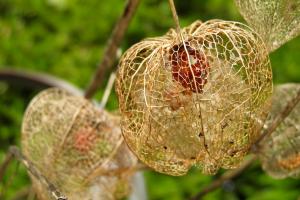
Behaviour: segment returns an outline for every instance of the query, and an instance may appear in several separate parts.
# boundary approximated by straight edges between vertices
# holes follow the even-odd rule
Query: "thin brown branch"
[[[263,139],[271,135],[276,129],[284,120],[291,112],[296,106],[300,101],[300,90],[299,88],[295,96],[289,101],[288,101],[286,105],[283,109],[276,117],[270,126],[262,133],[253,146],[252,151],[254,151],[255,152],[258,148],[259,150],[259,145],[262,143]]]
[[[204,188],[197,194],[193,197],[189,199],[191,200],[198,200],[210,192],[211,192],[217,189],[221,186],[227,181],[231,180],[237,177],[246,169],[250,166],[255,159],[257,157],[253,156],[252,157],[246,160],[238,169],[229,171],[225,173],[219,178],[213,181],[211,184]]]
[[[31,187],[29,193],[27,197],[27,200],[35,200],[36,194],[36,193],[33,187]],[[59,198],[58,200],[60,200]]]
[[[253,157],[247,160],[238,168],[232,171],[227,172],[219,178],[214,181],[209,185],[203,189],[193,197],[189,199],[192,200],[196,200],[200,199],[207,194],[215,190],[221,186],[224,182],[231,180],[239,176],[246,169],[247,169],[256,158],[256,156],[253,156]],[[300,101],[300,88],[297,92],[296,96],[289,100],[286,105],[282,110],[277,116],[270,126],[266,129],[254,144],[252,150],[254,149],[256,152],[259,147],[259,145],[263,140],[264,138],[270,136],[276,129],[281,123],[291,112]]]
[[[23,200],[27,198],[31,190],[31,187],[27,187],[23,188],[17,192],[16,193],[12,199],[10,200]]]
[[[12,153],[8,152],[7,152],[4,160],[0,167],[0,183],[3,183],[3,179],[6,171],[9,165],[13,160],[13,156]],[[3,193],[4,191],[5,190],[0,188],[0,199],[2,199],[4,194]]]
[[[140,1],[138,0],[128,0],[128,1],[122,14],[115,26],[110,38],[109,39],[106,46],[102,60],[90,84],[87,88],[85,93],[85,97],[89,99],[93,97],[97,90],[101,85],[103,80],[104,75],[106,71],[110,69],[115,61],[117,54],[117,49],[123,39],[124,35],[133,16],[137,8]]]
[[[9,152],[14,155],[15,158],[24,165],[31,174],[49,189],[49,194],[51,194],[54,199],[59,200],[67,200],[67,197],[64,196],[49,180],[40,173],[38,169],[35,168],[33,163],[26,158],[16,146],[12,146],[9,148]]]
[[[118,176],[125,173],[128,174],[133,174],[139,171],[143,171],[151,169],[149,167],[141,163],[139,163],[135,166],[131,167],[121,167],[113,169],[109,169],[97,170],[88,177],[87,178],[85,182],[86,183],[90,182],[94,177],[105,176]]]
[[[3,182],[3,178],[7,168],[12,161],[13,160],[13,156],[12,153],[8,152],[7,152],[6,156],[3,162],[0,167],[0,182]]]

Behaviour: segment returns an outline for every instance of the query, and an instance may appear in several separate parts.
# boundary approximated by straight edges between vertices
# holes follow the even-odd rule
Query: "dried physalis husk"
[[[104,199],[106,200],[119,199],[127,195],[129,191],[129,181],[131,173],[131,169],[137,162],[137,160],[127,147],[123,141],[119,124],[119,118],[111,115],[103,110],[98,109],[90,102],[82,97],[73,95],[63,90],[56,88],[52,88],[44,91],[37,95],[30,103],[25,114],[22,127],[22,150],[25,156],[30,159],[39,171],[64,194],[70,199],[91,200]],[[46,189],[40,182],[32,177],[34,186],[38,191],[39,199],[50,199]],[[108,174],[108,172],[119,171],[116,169],[124,169],[122,173],[114,174]]]
[[[181,31],[183,42],[179,40],[174,30],[170,30],[165,36],[147,39],[136,44],[126,51],[120,61],[116,87],[119,99],[120,111],[122,116],[121,125],[124,138],[131,149],[142,161],[157,171],[172,175],[184,175],[193,164],[200,167],[204,173],[213,174],[221,167],[226,168],[235,168],[247,152],[248,147],[256,138],[268,111],[269,100],[272,90],[272,76],[268,53],[262,40],[251,30],[242,23],[213,20],[205,23],[198,21]]]
[[[298,104],[289,115],[270,136],[264,139],[262,147],[259,150],[259,156],[262,163],[263,169],[271,176],[275,178],[298,177],[299,179],[300,171],[300,104]],[[300,88],[300,84],[285,84],[275,87],[273,98],[273,103],[272,107],[271,114],[268,119],[266,125],[268,126],[281,111],[285,107],[286,103],[295,96],[297,92]]]
[[[240,12],[248,23],[263,39],[266,43],[270,51],[274,51],[282,45],[300,34],[300,0],[235,0]]]

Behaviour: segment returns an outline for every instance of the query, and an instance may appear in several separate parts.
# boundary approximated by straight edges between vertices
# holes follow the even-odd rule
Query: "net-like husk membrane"
[[[275,178],[284,178],[289,177],[300,178],[300,104],[298,104],[288,116],[270,136],[264,139],[262,147],[259,152],[259,157],[262,163],[263,169],[271,176]],[[274,91],[273,98],[273,103],[271,113],[268,119],[266,124],[270,125],[275,118],[281,111],[285,107],[287,102],[295,96],[297,92],[300,88],[300,84],[294,84],[290,83],[277,86]]]
[[[235,0],[240,12],[248,23],[263,39],[266,43],[270,51],[274,51],[282,45],[300,34],[300,0]]]
[[[131,177],[130,168],[134,167],[137,161],[133,154],[128,149],[122,138],[119,122],[119,118],[97,108],[90,102],[82,97],[75,96],[63,90],[56,88],[52,88],[41,92],[32,100],[27,109],[23,120],[22,131],[22,151],[40,172],[64,194],[70,199],[75,200],[96,200],[100,199],[107,200],[120,199],[127,195],[130,190],[129,184]],[[32,177],[34,186],[40,199],[51,199],[48,190],[40,181]],[[122,173],[114,175],[101,174],[101,171],[106,172],[121,168],[128,169]]]
[[[119,99],[120,110],[122,118],[121,123],[123,135],[130,148],[143,162],[159,172],[174,175],[184,175],[193,164],[200,167],[204,173],[213,174],[221,167],[228,169],[238,166],[249,147],[256,138],[265,119],[269,106],[269,97],[272,91],[272,74],[267,50],[262,40],[249,28],[241,23],[218,20],[212,20],[204,23],[197,21],[191,25],[181,30],[182,38],[172,29],[165,35],[161,37],[146,39],[134,45],[124,53],[120,61],[116,87]]]

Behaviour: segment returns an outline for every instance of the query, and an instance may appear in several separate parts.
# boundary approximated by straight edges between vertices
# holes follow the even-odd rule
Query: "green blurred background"
[[[48,73],[66,80],[81,88],[86,87],[100,60],[106,41],[110,34],[116,20],[121,12],[125,2],[124,0],[111,0],[107,1],[91,0],[0,0],[0,68],[15,68],[23,70]],[[300,195],[300,181],[292,179],[274,180],[261,171],[258,162],[235,180],[227,183],[221,188],[207,195],[204,199],[223,199],[288,200],[297,199]],[[5,82],[0,82],[0,161],[2,161],[9,145],[19,144],[22,116],[27,104],[37,91],[19,86],[10,85]],[[133,44],[146,37],[163,35],[173,24],[167,0],[145,0],[141,3],[122,44],[123,51]],[[222,172],[215,176],[203,176],[196,170],[192,170],[189,174],[183,177],[172,177],[152,172],[145,172],[147,188],[150,200],[178,200],[185,199],[198,191],[219,176]],[[234,4],[233,0],[179,0],[175,1],[182,26],[188,25],[199,18],[203,21],[216,18],[228,20],[243,21]],[[271,54],[271,59],[275,84],[290,82],[300,82],[300,38],[298,37]],[[9,169],[5,178],[5,199],[10,199],[16,192],[30,183],[23,166],[17,167],[16,162]],[[117,108],[117,102],[114,93],[108,104],[108,109],[112,110]],[[101,97],[102,91],[98,91],[97,98]],[[4,185],[0,184],[0,191]]]

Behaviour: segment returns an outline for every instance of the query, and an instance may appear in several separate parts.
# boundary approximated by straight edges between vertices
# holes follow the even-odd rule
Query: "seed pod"
[[[300,171],[300,104],[298,104],[289,115],[270,136],[264,139],[262,148],[260,149],[259,154],[263,169],[271,176],[275,178],[298,177],[299,179]],[[284,84],[276,87],[273,96],[273,103],[272,107],[271,114],[267,121],[267,125],[269,125],[284,107],[289,100],[293,98],[296,94],[296,93],[300,88],[300,84]]]
[[[116,87],[119,99],[120,110],[122,117],[122,129],[125,140],[131,149],[142,161],[159,172],[174,175],[184,175],[193,164],[202,168],[203,173],[214,174],[219,167],[228,168],[235,168],[246,153],[249,146],[257,136],[258,131],[261,127],[260,122],[265,120],[269,99],[272,89],[272,76],[268,53],[261,39],[250,29],[241,23],[216,20],[212,20],[205,23],[198,21],[181,31],[183,41],[178,40],[178,36],[173,29],[161,37],[146,39],[136,44],[126,51],[120,61]]]
[[[83,199],[90,200],[103,199],[108,200],[121,198],[128,194],[129,190],[130,169],[136,164],[137,160],[131,153],[123,142],[121,131],[119,127],[119,118],[113,116],[102,110],[97,109],[93,104],[81,97],[75,96],[61,89],[53,88],[44,91],[37,95],[31,102],[26,111],[23,122],[22,131],[22,150],[25,156],[30,159],[39,171],[52,183],[57,187],[70,199]],[[34,186],[37,190],[40,199],[50,199],[47,193],[47,191],[39,181],[32,177]],[[113,175],[107,175],[104,173],[119,168],[129,169],[122,173]],[[93,176],[97,173],[99,175],[99,171],[104,171],[102,176]]]
[[[300,0],[235,0],[240,12],[249,24],[263,39],[266,43],[268,47],[270,52],[275,50],[288,41],[292,39],[300,34]]]

